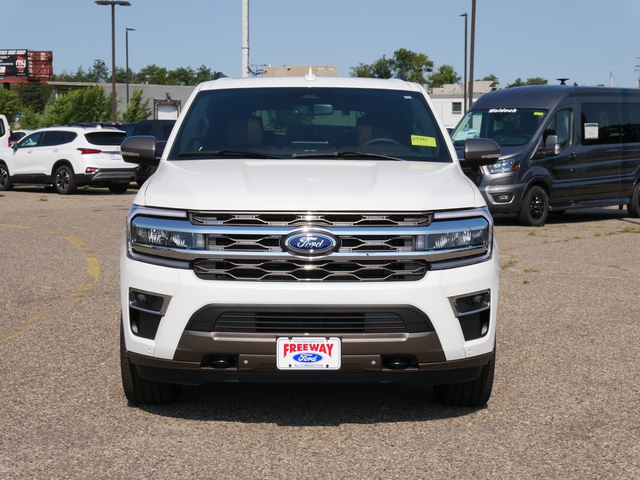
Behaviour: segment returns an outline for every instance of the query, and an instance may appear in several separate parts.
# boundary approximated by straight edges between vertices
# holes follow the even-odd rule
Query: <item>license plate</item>
[[[279,337],[277,340],[277,368],[281,370],[336,370],[341,368],[341,342],[339,338],[335,337]]]
[[[111,160],[116,160],[121,161],[122,159],[122,155],[119,153],[111,153]]]

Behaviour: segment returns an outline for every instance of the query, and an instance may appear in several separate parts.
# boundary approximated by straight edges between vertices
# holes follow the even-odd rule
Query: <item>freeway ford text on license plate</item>
[[[339,338],[335,337],[279,337],[277,340],[277,368],[283,370],[304,370],[313,369],[336,370],[341,368],[341,342]]]

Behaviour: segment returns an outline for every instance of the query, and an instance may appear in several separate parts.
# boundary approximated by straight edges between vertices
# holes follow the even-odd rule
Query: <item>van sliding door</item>
[[[621,161],[621,139],[622,133],[621,104],[617,102],[584,102],[581,107],[580,130],[581,145],[577,149],[578,158],[575,164],[574,176],[576,188],[576,201],[586,202],[594,200],[613,199],[619,197],[620,187]]]

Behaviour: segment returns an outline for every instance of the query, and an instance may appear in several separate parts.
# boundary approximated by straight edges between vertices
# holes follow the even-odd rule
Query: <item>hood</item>
[[[310,160],[291,159],[277,160],[225,160],[162,161],[156,172],[141,188],[133,203],[143,206],[192,210],[243,211],[401,211],[457,209],[484,206],[484,200],[456,163],[433,163],[396,161]]]

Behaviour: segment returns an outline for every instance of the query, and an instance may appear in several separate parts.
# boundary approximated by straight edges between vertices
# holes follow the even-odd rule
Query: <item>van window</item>
[[[563,149],[570,144],[571,138],[571,120],[572,114],[571,110],[561,110],[555,114],[546,127],[543,136],[543,143],[546,142],[547,135],[557,135],[560,146]]]
[[[470,110],[461,121],[452,135],[455,145],[462,146],[465,140],[471,138],[488,138],[492,139],[501,146],[516,146],[526,144],[530,139],[547,113],[547,109],[517,108],[491,108],[493,109],[475,110]]]
[[[594,103],[582,103],[582,125],[581,129],[582,133],[582,145],[616,144],[621,142],[621,117],[620,104],[612,103]]]
[[[640,142],[640,104],[628,104],[624,106],[624,110],[627,110],[628,115],[626,119],[623,115],[622,138],[622,143],[636,143]]]

